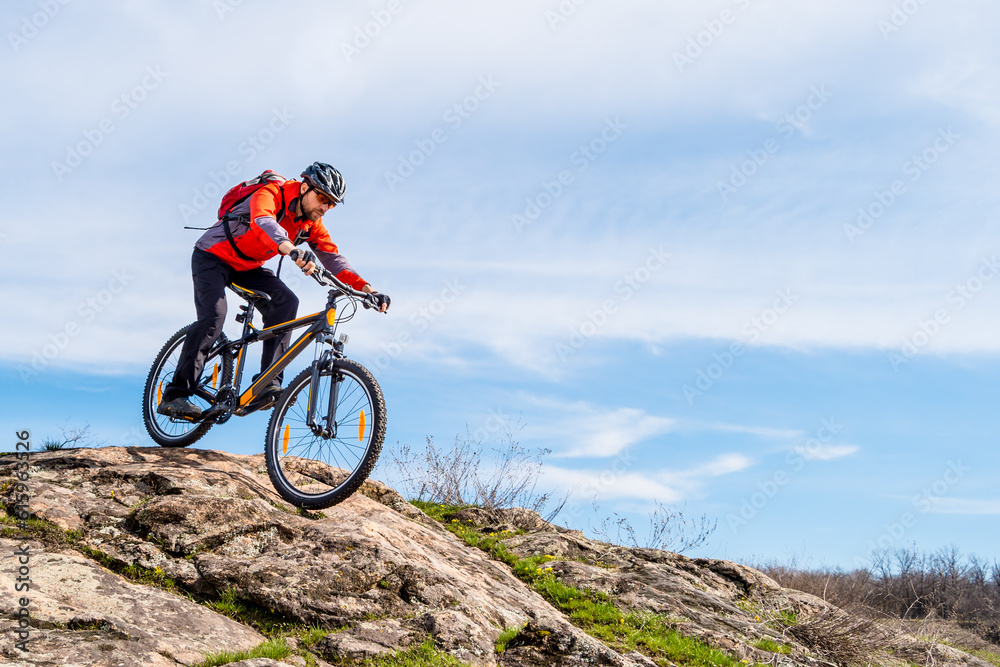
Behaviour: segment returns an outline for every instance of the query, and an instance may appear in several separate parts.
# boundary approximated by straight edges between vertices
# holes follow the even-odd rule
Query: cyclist
[[[356,273],[332,241],[322,221],[322,215],[342,201],[345,190],[342,174],[327,163],[314,162],[301,175],[302,181],[271,182],[258,189],[247,199],[238,203],[197,241],[191,258],[197,320],[186,336],[172,381],[165,388],[157,413],[172,417],[200,418],[201,410],[189,400],[195,389],[209,351],[221,332],[227,311],[225,288],[230,283],[269,294],[270,301],[258,303],[265,328],[296,319],[298,299],[284,283],[262,264],[278,254],[289,256],[306,275],[312,275],[318,261],[347,285],[376,296],[380,313],[387,311],[391,298],[376,291]],[[261,373],[288,350],[291,332],[262,342]],[[248,408],[253,411],[272,407],[281,391],[280,374],[270,385],[262,389]],[[311,251],[295,248],[302,242],[308,243]]]

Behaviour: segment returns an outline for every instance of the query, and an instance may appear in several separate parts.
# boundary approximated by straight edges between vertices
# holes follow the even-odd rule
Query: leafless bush
[[[828,569],[811,570],[799,569],[794,562],[787,564],[779,564],[775,562],[754,565],[784,587],[809,593],[839,607],[848,609],[874,607],[874,590],[871,585],[872,574],[869,570],[860,569],[848,572]]]
[[[649,531],[641,542],[629,519],[616,513],[603,519],[598,527],[590,528],[595,536],[602,541],[619,546],[667,550],[679,553],[703,545],[717,528],[717,521],[711,519],[705,514],[696,519],[685,518],[682,510],[669,507],[655,500],[655,509],[649,516]],[[599,507],[595,500],[593,505],[595,513],[599,513]]]
[[[931,553],[923,553],[912,547],[907,549],[887,550],[875,556],[871,569],[846,572],[835,570],[800,570],[792,564],[787,566],[769,564],[757,567],[784,586],[811,593],[843,608],[864,608],[870,615],[903,620],[936,619],[956,622],[980,635],[984,640],[1000,643],[1000,562],[988,562],[973,556],[965,557],[954,547]]]
[[[404,494],[413,499],[458,506],[472,505],[491,510],[523,507],[541,514],[552,499],[550,494],[537,492],[537,483],[543,459],[552,450],[544,449],[531,450],[519,444],[515,435],[524,427],[520,422],[507,422],[503,426],[501,435],[492,447],[485,448],[482,441],[476,440],[468,430],[465,436],[456,436],[453,447],[439,447],[429,435],[423,450],[418,451],[403,443],[391,455],[391,465],[400,472]],[[543,517],[550,522],[561,510],[565,502],[564,497]]]
[[[43,449],[49,451],[77,448],[92,446],[100,446],[104,442],[95,442],[89,423],[85,424],[81,427],[76,427],[70,428],[67,421],[58,427],[61,435],[53,437],[46,437],[43,441]]]
[[[865,666],[879,663],[879,655],[884,654],[891,644],[891,635],[882,627],[870,620],[840,612],[830,612],[789,627],[788,633],[817,653],[821,657],[842,667]]]

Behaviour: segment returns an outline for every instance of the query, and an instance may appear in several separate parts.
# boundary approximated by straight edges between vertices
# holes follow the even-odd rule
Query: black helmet
[[[337,203],[342,203],[345,190],[344,180],[339,171],[327,163],[315,162],[302,172],[301,176],[310,186],[318,190]]]

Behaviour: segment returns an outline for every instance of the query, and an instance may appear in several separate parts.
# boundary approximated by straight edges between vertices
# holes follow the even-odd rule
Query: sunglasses
[[[319,203],[324,206],[331,208],[335,206],[337,202],[331,199],[323,193],[316,190],[316,195]]]

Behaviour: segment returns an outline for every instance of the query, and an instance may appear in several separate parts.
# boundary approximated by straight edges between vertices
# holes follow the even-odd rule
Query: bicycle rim
[[[165,440],[183,440],[202,424],[183,419],[167,417],[156,412],[164,391],[173,378],[179,360],[185,337],[181,336],[167,352],[162,354],[153,373],[153,382],[146,396],[148,413],[150,417],[148,427]],[[206,360],[204,368],[198,383],[199,390],[188,399],[204,411],[210,406],[215,393],[224,384],[229,382],[231,371],[227,366],[220,350],[216,349]]]
[[[339,367],[334,372],[321,373],[318,387],[313,387],[310,371],[303,372],[286,391],[292,392],[289,397],[282,397],[275,409],[269,445],[276,466],[278,492],[295,505],[312,507],[327,506],[346,497],[368,473],[370,466],[366,466],[374,445],[380,449],[380,443],[373,443],[377,418],[375,397],[362,379],[350,369]],[[309,394],[313,390],[317,395],[316,418],[322,425],[326,423],[331,385],[335,376],[340,378],[335,412],[336,434],[329,437],[315,434],[307,422]]]

